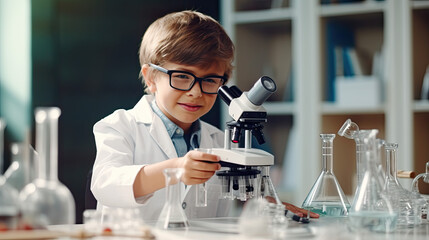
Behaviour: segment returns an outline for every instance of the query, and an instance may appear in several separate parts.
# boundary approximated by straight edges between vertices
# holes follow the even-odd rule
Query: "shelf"
[[[336,103],[326,103],[326,102],[322,104],[322,114],[329,115],[353,114],[384,114],[385,110],[384,104],[380,104],[379,106],[373,107],[354,107],[340,106]]]
[[[320,8],[320,16],[326,17],[341,16],[356,15],[374,13],[383,12],[385,8],[385,4],[384,2],[372,1],[366,1],[362,3],[350,3],[338,4],[322,5]]]
[[[293,115],[295,111],[295,107],[294,103],[288,102],[265,102],[263,105],[267,111],[267,112],[269,116],[288,115]]]
[[[240,12],[235,13],[234,16],[233,21],[237,24],[259,23],[264,22],[273,22],[278,21],[291,20],[293,17],[293,12],[291,9],[287,8],[281,8],[279,9],[275,9],[259,10]]]
[[[413,108],[414,112],[429,112],[429,100],[416,100],[415,102],[414,100],[414,104]]]
[[[415,9],[429,9],[429,1],[425,0],[427,1],[423,1],[421,0],[419,1],[412,1],[412,8]]]

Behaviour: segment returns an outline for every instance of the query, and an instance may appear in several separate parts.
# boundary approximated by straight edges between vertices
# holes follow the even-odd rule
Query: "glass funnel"
[[[56,224],[75,224],[75,203],[72,195],[68,188],[58,180],[58,119],[61,113],[60,109],[55,107],[46,107],[44,108],[36,108],[35,112],[36,128],[36,148],[38,155],[39,172],[37,178],[31,183],[25,186],[20,195],[21,205],[24,221],[36,228]]]
[[[181,204],[181,197],[180,180],[184,170],[181,168],[168,168],[163,171],[165,176],[166,184],[166,201],[157,222],[157,227],[159,228],[171,230],[172,229],[187,229],[189,226],[187,218]]]
[[[376,160],[377,150],[376,137],[378,130],[375,129],[371,130],[360,130],[356,137],[361,144],[361,159],[365,166],[365,171],[361,182],[357,189],[354,199],[349,211],[349,227],[355,231],[391,232],[396,229],[397,218],[397,214],[393,211],[392,206],[388,198],[382,193],[377,174]]]
[[[420,222],[419,219],[420,217],[418,213],[422,210],[418,210],[414,200],[415,199],[410,192],[402,187],[398,180],[397,175],[397,169],[396,165],[397,159],[397,155],[398,143],[385,143],[386,159],[386,176],[384,188],[382,193],[389,198],[393,209],[398,212],[397,224],[399,227],[404,226],[412,226]]]
[[[335,137],[335,134],[319,134],[322,141],[322,171],[303,203],[302,207],[317,213],[322,216],[346,216],[350,207],[349,202],[345,196],[343,191],[333,171],[333,141]]]

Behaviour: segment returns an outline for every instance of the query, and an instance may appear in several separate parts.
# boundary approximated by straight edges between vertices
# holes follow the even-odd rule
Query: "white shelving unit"
[[[354,3],[332,4],[321,4],[319,0],[297,0],[283,1],[283,7],[270,8],[271,0],[262,1],[221,0],[221,21],[226,30],[236,44],[236,67],[231,83],[247,91],[260,76],[267,75],[273,78],[278,86],[278,91],[264,105],[270,115],[264,131],[276,160],[276,165],[282,168],[279,175],[273,174],[274,181],[278,183],[278,191],[282,199],[300,206],[320,172],[321,160],[319,133],[336,133],[346,119],[351,118],[364,129],[375,128],[380,130],[379,137],[399,144],[398,169],[424,171],[424,165],[429,159],[429,153],[421,142],[429,142],[429,101],[420,101],[416,93],[421,89],[421,74],[429,63],[429,51],[422,53],[416,49],[416,43],[423,45],[429,42],[429,6],[429,0],[388,0],[382,1],[368,0]],[[377,106],[355,108],[340,106],[334,102],[327,102],[325,90],[327,65],[326,40],[326,24],[331,21],[346,22],[354,32],[356,47],[360,48],[372,55],[383,48],[384,54],[384,101]],[[354,191],[355,154],[354,142],[338,136],[334,143],[334,171],[347,195],[352,195]],[[293,74],[292,93],[293,101],[283,101],[285,91]],[[223,114],[225,122],[229,118],[225,107]],[[413,62],[421,63],[418,68]],[[426,50],[428,46],[420,46]]]

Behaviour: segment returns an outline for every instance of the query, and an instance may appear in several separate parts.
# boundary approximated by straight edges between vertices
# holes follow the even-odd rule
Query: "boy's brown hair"
[[[232,64],[234,56],[234,46],[231,40],[221,25],[211,17],[195,11],[188,11],[172,13],[158,19],[150,25],[143,36],[139,52],[140,65],[152,63],[152,64],[161,65],[166,62],[172,62],[178,64],[197,66],[205,69],[209,68],[212,64],[217,64],[225,69],[225,74],[228,79],[231,75],[232,71]],[[144,78],[142,83],[145,84]]]

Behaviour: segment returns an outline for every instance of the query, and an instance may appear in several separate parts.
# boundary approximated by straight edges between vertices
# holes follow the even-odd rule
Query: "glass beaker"
[[[335,134],[319,134],[322,141],[322,169],[321,173],[317,179],[303,203],[302,207],[311,211],[317,213],[321,216],[346,216],[350,207],[349,201],[347,199],[333,171],[333,141],[335,137]]]
[[[371,130],[360,130],[356,137],[361,144],[361,157],[362,161],[365,165],[365,172],[361,182],[357,189],[354,199],[349,211],[349,227],[355,231],[391,232],[396,229],[397,218],[397,214],[392,208],[392,206],[389,200],[383,193],[377,177],[376,160],[377,151],[376,136],[379,130],[373,129]]]
[[[382,193],[389,198],[393,209],[398,212],[397,226],[413,226],[421,221],[418,212],[422,211],[415,208],[417,207],[411,193],[403,188],[399,182],[397,176],[397,169],[396,165],[397,159],[397,155],[398,143],[385,143],[386,159],[386,175],[384,188]]]
[[[157,227],[160,228],[169,230],[176,229],[188,229],[189,225],[186,215],[182,207],[181,202],[181,197],[180,180],[182,175],[184,171],[182,168],[168,168],[163,170],[165,176],[166,184],[166,201],[157,222]]]
[[[36,148],[38,155],[39,172],[37,178],[31,183],[25,186],[20,194],[21,206],[24,221],[36,228],[54,224],[75,224],[75,203],[72,195],[68,188],[58,180],[58,119],[61,113],[60,109],[56,107],[41,107],[35,109],[36,131]]]

